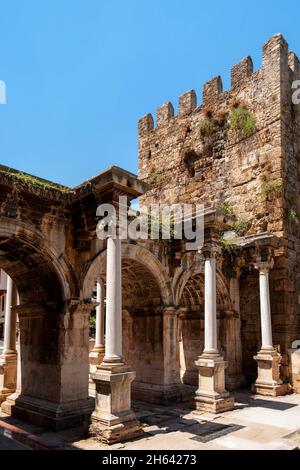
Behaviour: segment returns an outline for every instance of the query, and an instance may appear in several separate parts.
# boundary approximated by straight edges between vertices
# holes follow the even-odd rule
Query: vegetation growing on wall
[[[268,179],[268,177],[266,174],[262,174],[260,180],[261,178],[260,194],[263,199],[266,199],[272,192],[275,196],[279,197],[283,192],[283,184],[281,179]]]
[[[238,106],[231,111],[229,117],[229,124],[231,129],[237,136],[242,137],[248,137],[255,131],[256,119],[245,106]]]
[[[73,193],[73,190],[56,184],[39,178],[26,173],[20,172],[18,171],[0,170],[0,172],[4,174],[16,182],[24,183],[26,185],[30,188],[35,189],[33,188],[38,188],[46,190],[53,190],[58,191],[62,193]]]

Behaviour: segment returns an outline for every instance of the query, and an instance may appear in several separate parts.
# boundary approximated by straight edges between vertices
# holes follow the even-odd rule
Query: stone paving
[[[235,410],[216,415],[206,413],[196,414],[189,404],[176,405],[167,407],[146,404],[139,402],[134,404],[137,417],[143,424],[144,435],[140,439],[130,442],[108,446],[99,443],[93,439],[85,439],[80,428],[55,433],[8,417],[2,413],[1,420],[22,429],[23,432],[27,431],[29,435],[37,437],[42,444],[40,448],[48,443],[49,448],[102,450],[106,449],[143,450],[215,450],[219,449],[268,450],[291,450],[300,447],[300,394],[293,394],[275,398],[254,396],[247,392],[235,393],[236,405]],[[4,443],[1,439],[0,449]],[[30,442],[25,443],[30,446]]]

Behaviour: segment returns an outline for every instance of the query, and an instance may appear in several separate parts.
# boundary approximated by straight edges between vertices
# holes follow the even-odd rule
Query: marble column
[[[89,355],[90,366],[89,389],[91,395],[95,395],[95,384],[91,377],[92,374],[96,372],[97,365],[101,364],[103,360],[105,352],[104,339],[104,329],[105,307],[104,301],[105,297],[105,290],[104,283],[100,276],[98,277],[96,288],[96,298],[97,304],[96,311],[95,334],[95,341],[94,346]]]
[[[95,384],[96,391],[95,402],[95,409],[91,418],[90,435],[104,443],[111,444],[128,440],[141,435],[141,426],[131,408],[131,384],[135,377],[135,373],[124,361],[122,357],[122,295],[121,272],[121,240],[108,238],[107,243],[106,301],[106,332],[105,355],[102,363],[98,365],[95,373],[91,376]]]
[[[252,388],[254,393],[262,395],[275,396],[287,394],[287,385],[282,383],[280,376],[280,368],[281,356],[275,349],[273,345],[272,332],[272,325],[270,301],[269,276],[269,271],[273,266],[273,260],[269,261],[261,261],[256,263],[255,267],[259,272],[260,313],[261,329],[261,349],[254,358],[257,362],[258,366],[258,377]]]
[[[121,292],[122,288],[121,283],[121,240],[108,238],[107,243],[107,277],[106,281],[107,285],[106,314],[106,341],[105,354],[103,362],[106,364],[122,364],[122,313]]]
[[[101,363],[103,359],[105,351],[104,340],[104,329],[105,307],[104,301],[105,299],[105,294],[104,283],[100,276],[97,281],[96,292],[97,292],[96,297],[97,304],[96,311],[95,334],[95,343],[93,348],[90,354],[91,361],[90,362],[96,365]]]
[[[11,308],[17,304],[17,292],[16,287],[11,278],[7,275],[7,285],[6,296],[5,311],[4,334],[4,343],[3,352],[0,361],[0,402],[2,402],[10,395],[15,392],[16,388],[17,372],[17,361],[16,338],[16,314],[13,308]]]
[[[203,249],[204,261],[204,274],[205,278],[204,297],[204,350],[202,354],[195,363],[199,371],[199,386],[196,392],[195,402],[197,411],[207,411],[217,413],[233,409],[234,405],[234,400],[225,388],[225,369],[227,364],[219,352],[217,342],[217,319],[216,296],[216,257],[220,250],[218,246],[213,245]]]

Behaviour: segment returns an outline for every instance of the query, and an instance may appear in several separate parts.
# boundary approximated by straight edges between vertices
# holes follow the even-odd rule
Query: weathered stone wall
[[[170,102],[157,109],[156,128],[150,113],[139,120],[139,176],[152,184],[152,189],[141,199],[146,203],[157,201],[164,203],[186,202],[203,203],[207,206],[216,206],[226,203],[232,212],[248,223],[248,233],[256,233],[268,230],[281,235],[283,228],[283,207],[282,186],[284,150],[282,146],[282,110],[286,102],[286,92],[281,85],[284,81],[286,88],[290,86],[288,59],[288,47],[282,36],[276,35],[267,42],[263,49],[263,67],[254,73],[250,56],[231,68],[231,89],[223,93],[221,78],[217,77],[204,85],[202,106],[197,107],[196,93],[192,90],[179,97],[179,113],[176,117]],[[255,123],[247,135],[230,125],[231,112],[243,105],[255,119]]]
[[[289,52],[287,43],[281,35],[277,33],[263,46],[262,67],[254,72],[251,58],[247,57],[231,69],[231,89],[223,92],[221,77],[216,77],[204,85],[202,104],[197,107],[197,96],[193,90],[180,96],[177,117],[171,103],[167,103],[157,109],[155,125],[151,113],[139,120],[139,176],[150,183],[153,188],[141,199],[145,203],[203,203],[207,206],[220,207],[236,216],[238,221],[243,221],[243,234],[250,235],[268,231],[279,237],[281,246],[276,252],[275,266],[270,275],[273,333],[274,344],[280,349],[283,357],[281,370],[284,377],[288,375],[288,351],[293,340],[300,338],[300,248],[299,243],[300,207],[300,106],[292,103],[292,82],[300,78],[299,60],[293,52]],[[240,286],[242,325],[243,370],[249,384],[256,376],[256,364],[253,358],[260,346],[259,288],[257,271],[242,274]],[[232,117],[240,107],[246,108],[248,115],[254,119],[250,131],[245,133],[242,128],[233,125]],[[238,321],[231,320],[230,327],[238,331]]]
[[[164,380],[163,345],[162,340],[162,315],[155,315],[139,317],[135,316],[133,317],[127,312],[123,312],[123,352],[126,363],[130,364],[136,373],[136,381],[148,384],[162,384]]]

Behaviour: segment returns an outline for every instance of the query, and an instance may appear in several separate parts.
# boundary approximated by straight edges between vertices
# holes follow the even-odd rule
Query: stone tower
[[[267,41],[263,48],[261,69],[254,71],[251,56],[247,57],[231,68],[231,88],[224,92],[220,75],[204,84],[201,105],[197,105],[197,95],[192,89],[179,97],[178,116],[174,115],[173,105],[168,102],[158,108],[156,114],[156,126],[150,113],[140,119],[138,128],[139,142],[139,177],[153,186],[142,199],[143,203],[159,202],[164,203],[202,203],[207,207],[217,208],[237,218],[236,229],[242,236],[255,236],[267,232],[277,237],[280,243],[277,252],[280,256],[276,262],[270,281],[272,310],[275,343],[280,344],[287,375],[288,352],[292,342],[300,338],[300,271],[299,267],[300,175],[300,105],[293,104],[293,82],[300,79],[299,59],[289,49],[287,43],[281,34],[276,34]],[[251,316],[251,290],[247,281],[248,300],[241,303],[242,321],[248,321]],[[247,348],[259,330],[249,327],[244,337]],[[243,281],[241,277],[241,296],[243,289]]]

